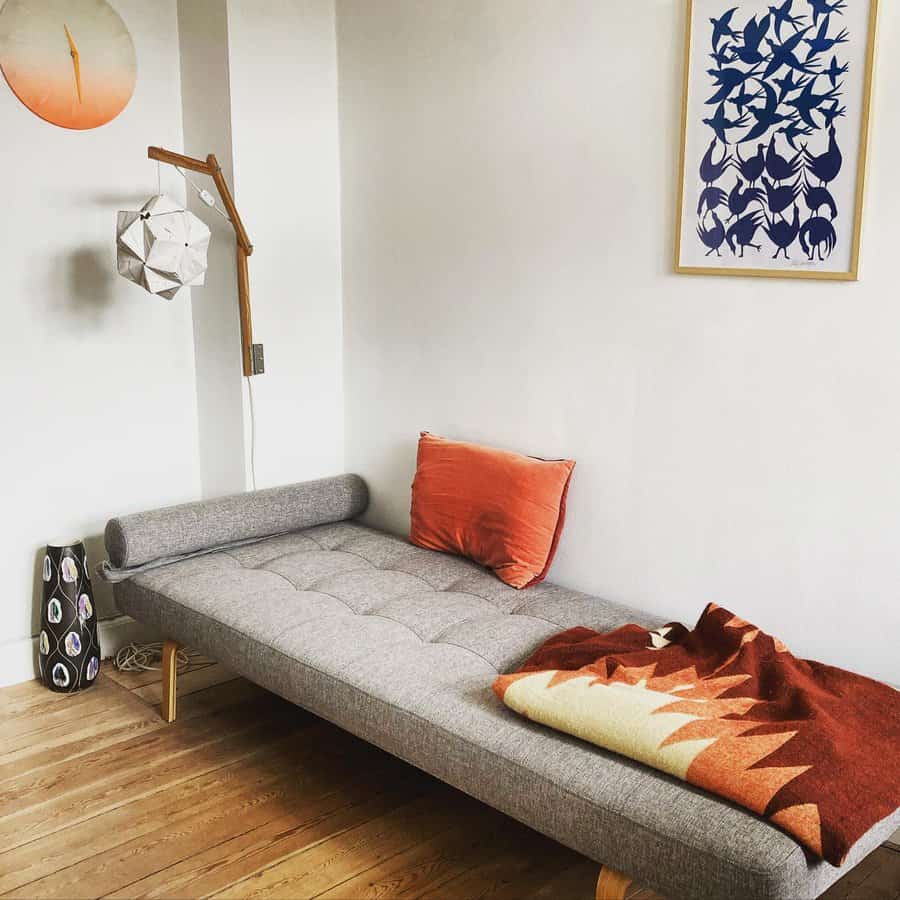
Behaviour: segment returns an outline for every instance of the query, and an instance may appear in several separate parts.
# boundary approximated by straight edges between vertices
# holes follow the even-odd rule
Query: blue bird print
[[[778,99],[779,103],[783,102],[787,95],[795,91],[803,88],[810,79],[801,75],[797,80],[794,80],[794,74],[793,70],[789,70],[787,74],[782,78],[773,78],[772,81],[780,88]]]
[[[801,149],[792,159],[788,160],[777,152],[775,145],[775,136],[773,133],[766,154],[766,170],[772,179],[780,181],[793,177],[802,167],[802,158],[805,153],[805,149]]]
[[[719,41],[724,37],[731,37],[736,39],[740,36],[730,27],[730,23],[733,16],[738,7],[733,7],[722,15],[718,20],[711,17],[709,20],[713,26],[712,45],[713,51],[718,50]]]
[[[793,184],[789,184],[782,186],[777,186],[767,180],[764,176],[762,180],[766,191],[769,211],[773,214],[781,213],[796,201],[797,197],[801,194],[802,190],[799,177]]]
[[[717,186],[713,185],[708,185],[701,193],[697,209],[698,218],[702,213],[705,205],[707,212],[711,212],[720,206],[726,203],[727,197],[724,190]]]
[[[769,78],[784,66],[806,74],[813,74],[818,63],[808,60],[802,64],[794,53],[809,28],[797,32],[781,44],[777,44],[769,38],[765,38],[771,49],[768,64],[763,74],[763,78]]]
[[[836,56],[833,56],[829,68],[824,70],[821,74],[829,77],[833,89],[837,87],[837,79],[849,71],[849,64],[839,65]]]
[[[744,252],[747,246],[760,251],[762,246],[752,243],[755,235],[763,220],[763,214],[758,211],[748,214],[737,220],[726,232],[726,241],[733,254],[737,255],[737,247],[740,247],[740,257],[744,258]]]
[[[748,106],[748,112],[756,119],[756,123],[741,139],[741,143],[756,140],[767,132],[775,125],[788,119],[787,115],[778,112],[779,105],[775,90],[769,83],[762,82],[762,87],[766,95],[766,106]]]
[[[840,85],[824,94],[815,94],[814,89],[817,78],[813,78],[796,97],[786,99],[786,105],[794,107],[799,118],[811,128],[816,129],[820,127],[812,115],[813,111],[818,110],[821,105],[836,98]]]
[[[803,152],[806,162],[807,170],[818,178],[822,186],[834,180],[840,172],[842,167],[843,157],[836,140],[835,128],[832,124],[829,128],[829,143],[826,152],[818,156],[811,155],[804,144]]]
[[[802,23],[806,17],[792,15],[792,9],[794,0],[784,0],[780,7],[769,6],[769,10],[774,20],[774,28],[777,39],[781,42],[781,28],[783,24],[788,24],[794,27],[795,32],[799,30]]]
[[[787,251],[798,235],[800,229],[799,210],[795,204],[792,219],[789,223],[786,219],[777,220],[771,219],[766,215],[763,229],[777,249],[772,258],[776,260],[782,251],[785,259],[790,259]]]
[[[800,150],[796,143],[796,138],[803,136],[809,136],[813,134],[813,130],[807,127],[802,127],[795,121],[790,121],[789,124],[778,129],[778,132],[783,134],[791,147],[796,151]]]
[[[710,185],[718,180],[731,163],[731,158],[724,147],[722,155],[718,163],[713,161],[713,155],[717,142],[715,137],[711,142],[701,162],[699,172],[701,180],[707,185]]]
[[[817,254],[819,261],[824,261],[832,252],[837,242],[835,229],[828,220],[820,216],[814,216],[807,220],[800,229],[799,236],[801,247],[811,262]]]
[[[841,15],[846,7],[846,0],[834,0],[833,4],[825,0],[807,0],[813,11],[813,26],[815,27],[818,23],[819,16],[828,16],[832,13],[837,13]]]
[[[727,221],[738,217],[744,213],[751,202],[762,202],[762,191],[757,188],[752,188],[742,191],[743,183],[742,179],[737,179],[736,184],[728,196],[728,206],[730,214]]]
[[[740,115],[744,115],[744,109],[754,100],[762,98],[766,93],[761,89],[752,94],[747,90],[745,85],[738,94],[729,101],[736,107]]]
[[[700,73],[712,89],[698,98],[703,111],[695,118],[710,128],[708,144],[698,150],[700,182],[696,210],[697,257],[742,259],[753,249],[770,269],[808,259],[817,266],[832,256],[839,242],[836,230],[840,199],[846,187],[842,179],[844,160],[836,131],[838,120],[847,117],[850,104],[842,105],[848,75],[855,65],[841,48],[850,45],[855,28],[847,18],[850,0],[758,0],[753,4],[738,4],[740,0],[718,0],[709,14],[711,44],[698,54]],[[692,85],[690,104],[695,103]]]
[[[736,165],[744,179],[752,186],[761,176],[765,170],[765,148],[764,144],[760,143],[756,155],[745,159],[740,156],[740,146],[736,148]]]
[[[708,229],[705,226],[705,215],[697,227],[697,233],[702,243],[709,249],[705,255],[710,256],[714,251],[719,258],[721,255],[720,248],[725,239],[725,228],[721,220],[714,211],[710,211],[714,223],[713,227]]]
[[[706,105],[714,105],[720,103],[729,98],[732,92],[737,88],[742,86],[747,79],[752,78],[757,74],[758,68],[746,72],[739,68],[735,67],[718,70],[712,69],[706,70],[720,89],[706,101]]]
[[[743,44],[735,46],[734,51],[737,57],[746,64],[753,65],[762,62],[764,58],[759,49],[760,44],[763,38],[768,32],[771,19],[767,13],[758,23],[755,15],[748,21],[743,30]]]
[[[818,111],[825,119],[825,127],[830,128],[833,124],[835,119],[846,115],[846,107],[839,107],[839,102],[835,99],[830,108],[820,107]]]
[[[727,138],[727,132],[733,129],[744,127],[749,121],[747,114],[736,120],[728,119],[725,115],[725,104],[721,103],[718,108],[715,115],[711,118],[703,119],[704,124],[709,125],[714,131],[721,142],[725,144],[731,143]]]
[[[709,55],[716,63],[719,68],[734,61],[736,58],[732,52],[732,45],[727,43],[719,49],[709,54]]]
[[[823,206],[827,207],[832,221],[837,217],[838,211],[836,203],[832,195],[828,189],[821,186],[816,187],[810,186],[807,181],[804,186],[804,197],[807,207],[813,215],[817,215]]]
[[[817,34],[813,39],[804,38],[803,42],[809,45],[809,50],[807,54],[807,61],[815,56],[828,51],[838,44],[846,43],[848,39],[848,32],[845,27],[839,34],[832,38],[827,37],[827,33],[830,21],[830,17],[826,17],[822,22]]]

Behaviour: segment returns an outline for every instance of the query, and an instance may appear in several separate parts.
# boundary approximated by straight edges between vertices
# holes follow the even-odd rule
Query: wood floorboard
[[[190,669],[179,676],[178,720],[164,725],[158,713],[160,672],[119,673],[107,662],[95,687],[78,695],[53,694],[35,681],[0,691],[0,896],[14,898],[270,898],[474,900],[589,900],[594,894],[598,865],[238,677],[210,660],[195,658]],[[824,894],[825,900],[900,900],[900,851],[884,844]],[[648,889],[634,884],[627,900],[665,900]]]
[[[235,679],[236,675],[217,663],[192,670],[178,675],[177,686],[179,700],[197,691],[203,690],[209,687]],[[150,704],[156,705],[160,702],[162,694],[161,684],[157,681],[133,689],[133,693]]]

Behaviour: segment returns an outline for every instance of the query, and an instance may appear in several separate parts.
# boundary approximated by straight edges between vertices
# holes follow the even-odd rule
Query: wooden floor
[[[156,711],[161,691],[158,673],[118,674],[107,661],[95,687],[76,696],[53,694],[35,682],[0,690],[0,897],[81,897],[380,898],[397,897],[591,900],[599,866],[351,736],[205,661],[179,677],[178,722],[165,726]],[[882,847],[825,895],[831,900],[895,900],[900,894],[900,850]],[[631,900],[652,900],[658,896],[636,886]]]

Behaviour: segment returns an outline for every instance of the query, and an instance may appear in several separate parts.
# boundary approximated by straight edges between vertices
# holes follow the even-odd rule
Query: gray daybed
[[[118,608],[169,637],[164,715],[174,719],[174,642],[194,646],[242,675],[603,864],[597,897],[624,897],[624,874],[672,898],[814,898],[888,837],[900,823],[897,813],[866,834],[841,870],[807,856],[795,841],[759,817],[649,768],[522,719],[498,701],[490,688],[496,674],[516,668],[545,637],[577,624],[608,631],[631,621],[656,627],[663,619],[548,583],[517,592],[471,561],[414,547],[405,540],[352,521],[367,505],[367,489],[361,478],[350,475],[112,519],[107,526],[105,576],[114,582]]]

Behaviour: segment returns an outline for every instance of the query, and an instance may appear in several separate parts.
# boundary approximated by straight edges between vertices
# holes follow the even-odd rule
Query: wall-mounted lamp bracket
[[[253,344],[252,323],[249,290],[248,258],[254,251],[215,155],[209,154],[205,161],[180,154],[159,147],[149,146],[148,157],[157,161],[210,176],[213,180],[235,234],[236,239],[237,275],[243,374],[248,377],[264,371],[262,344]]]

